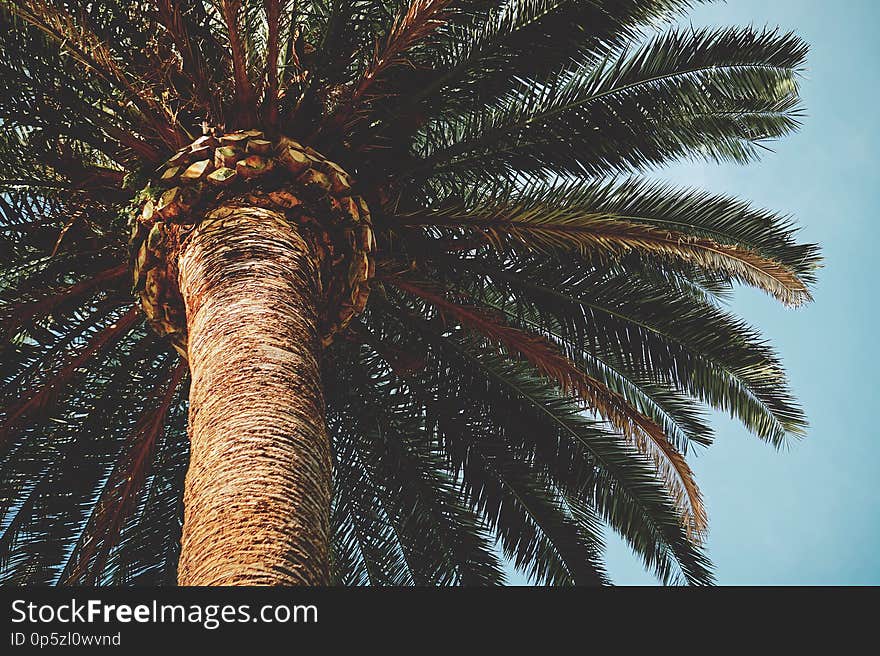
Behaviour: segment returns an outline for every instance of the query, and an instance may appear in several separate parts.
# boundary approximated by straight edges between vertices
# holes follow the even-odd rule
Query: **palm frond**
[[[221,0],[220,8],[226,29],[231,56],[234,79],[235,84],[234,88],[236,108],[234,114],[234,120],[233,127],[242,127],[246,128],[254,124],[256,117],[253,110],[256,95],[253,84],[248,75],[247,54],[244,47],[239,24],[239,16],[242,4],[241,0]]]
[[[694,192],[672,190],[666,185],[636,182],[610,183],[575,182],[549,185],[539,183],[516,189],[500,189],[433,209],[400,214],[401,225],[424,226],[446,233],[478,233],[497,250],[522,249],[541,252],[566,251],[617,258],[632,252],[663,259],[683,261],[764,290],[788,305],[799,305],[811,299],[808,285],[814,281],[818,260],[815,246],[797,244],[792,237],[793,230],[787,219],[751,207],[735,199]]]
[[[746,29],[673,29],[633,51],[625,50],[598,65],[584,60],[545,79],[523,81],[500,99],[453,120],[438,119],[427,126],[417,154],[424,160],[405,175],[410,179],[448,173],[479,179],[482,171],[543,171],[591,175],[638,170],[686,157],[739,162],[753,161],[766,141],[789,133],[798,126],[797,72],[803,64],[807,47],[793,35]]]
[[[368,473],[377,496],[395,531],[406,567],[398,567],[396,571],[407,573],[416,583],[481,585],[503,583],[504,575],[481,521],[461,500],[454,481],[443,465],[434,442],[425,427],[423,413],[409,404],[405,395],[396,389],[390,394],[393,384],[388,371],[383,371],[376,360],[367,359],[343,375],[348,386],[345,421],[356,430],[358,439],[352,443],[357,467]],[[345,443],[336,442],[338,447],[345,448]]]
[[[100,38],[90,32],[83,24],[57,5],[36,0],[30,0],[23,2],[3,3],[11,13],[32,25],[60,44],[65,44],[65,50],[74,60],[111,84],[137,107],[145,128],[152,130],[155,135],[172,147],[182,146],[181,135],[174,130],[173,120],[167,111],[154,100],[151,94],[138,87],[138,83],[132,79],[122,64],[118,62]]]
[[[442,24],[445,12],[453,0],[411,0],[405,10],[395,18],[383,43],[377,45],[369,63],[345,100],[330,118],[329,129],[339,131],[351,130],[353,122],[362,118],[361,105],[377,93],[374,89],[388,69],[407,63],[405,58],[408,50],[428,36]]]
[[[439,310],[441,314],[487,338],[492,343],[500,344],[513,355],[523,357],[543,375],[557,383],[564,392],[575,394],[585,401],[589,409],[597,413],[617,430],[634,441],[639,450],[651,457],[671,492],[682,515],[682,521],[696,537],[706,531],[707,520],[701,496],[690,469],[682,456],[668,440],[662,428],[629,404],[624,397],[609,389],[600,381],[581,371],[551,344],[538,335],[504,325],[476,307],[460,305],[449,301],[440,295],[399,278],[388,278],[388,282],[426,301]]]
[[[482,295],[479,289],[489,282],[507,291],[515,301],[502,306],[506,312],[525,317],[533,316],[558,339],[571,345],[570,354],[576,361],[582,351],[634,377],[670,385],[741,420],[748,429],[779,447],[788,435],[801,436],[807,427],[803,414],[792,397],[780,361],[754,328],[702,298],[681,294],[677,287],[645,278],[643,272],[626,270],[615,276],[602,269],[571,275],[554,262],[518,262],[516,266],[490,266],[478,260],[465,260],[460,265],[488,278],[478,288],[468,284],[469,293]]]
[[[116,321],[97,333],[87,346],[68,361],[55,377],[42,386],[31,390],[16,404],[6,409],[0,428],[0,448],[9,438],[10,432],[16,428],[24,418],[46,410],[57,398],[57,396],[69,382],[79,368],[105,347],[122,337],[143,318],[137,308],[131,308]]]
[[[119,265],[103,270],[92,277],[77,283],[73,284],[62,290],[43,295],[38,299],[2,307],[4,316],[0,326],[0,338],[6,338],[22,323],[42,314],[52,311],[62,304],[80,301],[80,297],[93,292],[109,282],[117,280],[127,274],[129,268],[125,265]]]
[[[173,402],[180,383],[187,371],[186,363],[178,363],[163,382],[165,386],[161,393],[156,391],[155,407],[150,407],[138,421],[130,438],[128,448],[114,467],[95,505],[93,514],[89,518],[61,576],[61,582],[68,584],[96,582],[103,571],[111,548],[116,545],[127,514],[147,479],[159,438],[164,430],[168,412]]]

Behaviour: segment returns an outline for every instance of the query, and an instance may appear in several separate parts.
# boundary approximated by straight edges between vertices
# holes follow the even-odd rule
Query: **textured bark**
[[[326,585],[329,577],[329,515],[331,492],[330,446],[325,425],[319,366],[320,343],[317,328],[317,268],[306,242],[277,212],[256,207],[221,208],[209,214],[185,242],[178,259],[180,289],[185,302],[189,337],[188,356],[192,376],[189,425],[191,457],[184,488],[185,514],[177,582],[182,585]]]

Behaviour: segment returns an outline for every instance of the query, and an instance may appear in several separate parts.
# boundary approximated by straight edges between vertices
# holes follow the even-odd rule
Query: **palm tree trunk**
[[[178,260],[180,288],[185,302],[188,330],[188,357],[192,376],[189,424],[191,455],[184,491],[184,521],[178,579],[180,585],[320,585],[329,582],[329,515],[331,491],[330,445],[326,429],[319,365],[320,342],[317,332],[318,267],[305,240],[280,214],[253,206],[215,209],[185,241]]]

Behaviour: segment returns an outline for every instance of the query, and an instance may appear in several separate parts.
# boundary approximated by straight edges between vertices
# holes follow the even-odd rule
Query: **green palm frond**
[[[394,382],[374,358],[366,358],[345,377],[347,399],[337,399],[337,403],[344,408],[345,416],[338,424],[331,422],[338,447],[350,444],[352,451],[347,462],[338,464],[349,475],[367,475],[368,482],[362,480],[357,488],[373,488],[380,506],[389,519],[407,568],[402,568],[416,584],[458,584],[473,585],[503,582],[503,574],[478,515],[465,506],[453,478],[444,466],[436,444],[427,431],[422,410],[412,405],[404,394],[392,389]],[[345,434],[345,426],[349,426],[358,432],[353,436]],[[356,512],[371,512],[371,506],[361,506]],[[352,498],[352,492],[345,492],[343,498]]]
[[[482,346],[463,335],[447,335],[442,323],[425,319],[402,299],[403,309],[387,308],[388,316],[380,325],[400,325],[409,336],[414,328],[427,349],[426,360],[419,365],[419,381],[434,388],[435,411],[449,418],[438,417],[438,425],[462,464],[468,447],[460,441],[470,433],[481,441],[495,439],[512,451],[511,456],[528,462],[552,479],[564,494],[586,501],[627,539],[645,561],[664,581],[678,580],[678,572],[693,583],[711,581],[703,555],[687,535],[668,489],[661,483],[652,464],[625,437],[615,435],[584,415],[582,404],[561,393],[560,388],[537,373],[530,365],[503,357],[495,348]],[[516,534],[525,539],[528,534],[523,526]],[[397,335],[401,328],[396,328],[388,336]]]
[[[594,359],[634,380],[665,386],[673,393],[680,392],[725,411],[742,421],[749,430],[779,447],[788,435],[802,435],[806,427],[801,410],[791,396],[780,361],[754,328],[704,298],[686,295],[628,269],[622,276],[609,276],[606,270],[590,271],[586,266],[574,276],[553,262],[518,262],[516,266],[489,265],[483,259],[464,259],[455,263],[448,259],[444,267],[461,271],[458,282],[470,294],[524,325],[559,342],[570,358],[588,368]]]
[[[487,172],[551,171],[594,175],[643,169],[683,157],[742,162],[754,160],[765,141],[785,135],[798,126],[798,100],[796,74],[803,64],[807,47],[793,35],[747,29],[699,30],[672,30],[631,51],[626,50],[597,64],[582,60],[541,80],[523,80],[495,101],[452,120],[441,119],[426,125],[418,153],[421,160],[406,177],[449,174],[479,180]]]
[[[178,362],[160,384],[142,417],[138,420],[131,435],[127,440],[126,449],[114,465],[76,546],[62,572],[60,581],[64,583],[94,583],[106,567],[110,550],[117,544],[124,524],[146,482],[161,437],[164,431],[168,413],[175,399],[180,383],[187,371],[185,364]],[[88,574],[95,578],[89,580]]]
[[[633,251],[649,256],[682,260],[764,290],[786,303],[796,305],[810,299],[808,285],[815,281],[816,248],[795,243],[792,226],[787,219],[752,207],[736,199],[687,190],[675,190],[661,184],[632,181],[621,183],[595,183],[575,181],[561,184],[533,183],[521,188],[503,188],[431,210],[404,214],[402,225],[430,227],[437,231],[481,234],[495,250],[507,248],[546,251],[577,251],[583,254],[617,256]]]
[[[548,341],[538,335],[509,326],[487,314],[479,307],[461,305],[449,301],[441,295],[400,279],[391,278],[388,282],[425,301],[436,309],[444,321],[452,321],[483,336],[492,344],[501,345],[510,357],[521,357],[530,363],[542,375],[555,382],[564,393],[573,394],[585,402],[587,409],[595,413],[632,441],[639,450],[650,457],[669,488],[680,510],[683,522],[695,536],[705,531],[707,520],[701,497],[690,469],[682,456],[668,440],[662,428],[632,406],[624,397],[610,389],[599,380],[588,375]]]

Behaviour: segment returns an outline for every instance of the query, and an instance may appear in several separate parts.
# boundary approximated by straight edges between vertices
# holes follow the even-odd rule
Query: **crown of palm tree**
[[[367,308],[324,352],[324,386],[334,450],[333,563],[335,581],[347,584],[484,584],[504,581],[500,552],[537,583],[604,583],[602,525],[611,525],[662,581],[711,582],[711,568],[700,543],[708,522],[699,491],[685,459],[691,447],[713,441],[702,408],[722,408],[757,436],[777,446],[806,427],[777,357],[757,331],[720,306],[735,282],[757,287],[793,307],[810,299],[818,249],[796,242],[791,220],[733,198],[646,181],[635,175],[682,158],[748,163],[799,124],[797,77],[807,49],[794,35],[750,28],[699,30],[669,26],[692,3],[685,0],[226,0],[55,2],[0,1],[0,80],[0,140],[0,308],[3,369],[0,401],[0,580],[15,583],[172,583],[179,547],[181,482],[187,465],[186,364],[146,326],[131,293],[127,221],[142,202],[141,191],[169,156],[200,134],[199,124],[262,130],[307,144],[351,173],[371,211],[376,239],[376,271]]]

